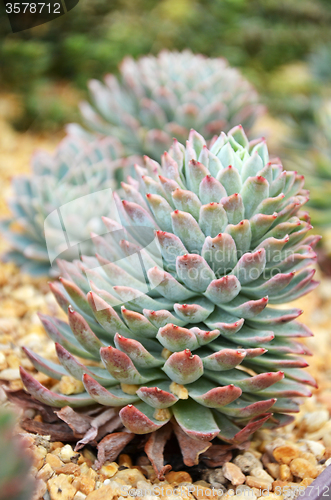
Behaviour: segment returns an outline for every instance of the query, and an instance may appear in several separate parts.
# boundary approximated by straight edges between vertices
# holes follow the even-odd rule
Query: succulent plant
[[[41,316],[45,329],[55,342],[60,365],[45,360],[26,348],[26,353],[36,368],[56,379],[69,374],[84,383],[85,393],[68,396],[46,389],[22,368],[22,379],[28,391],[41,402],[57,407],[79,407],[96,403],[118,408],[120,420],[125,428],[135,434],[160,432],[170,420],[180,434],[193,439],[196,447],[203,446],[217,436],[231,446],[241,445],[260,425],[279,426],[292,421],[290,413],[298,411],[300,397],[312,395],[307,385],[316,386],[312,377],[302,369],[308,363],[297,355],[309,354],[308,348],[293,339],[312,335],[308,328],[295,320],[303,311],[294,307],[285,309],[273,306],[292,301],[316,287],[310,266],[315,260],[314,245],[319,237],[306,235],[311,226],[302,207],[308,199],[303,177],[294,172],[284,170],[279,161],[270,161],[265,139],[249,142],[241,126],[236,126],[226,136],[223,132],[208,149],[204,137],[192,130],[185,148],[176,139],[169,151],[162,156],[162,166],[147,157],[145,167],[136,166],[137,178],[122,186],[127,195],[123,202],[114,194],[120,222],[104,217],[107,236],[95,238],[96,257],[83,257],[81,261],[59,263],[62,275],[61,282],[49,285],[59,303],[68,314],[69,324],[56,318]],[[88,366],[74,356],[88,360]]]
[[[238,70],[230,67],[224,58],[207,58],[201,55],[194,55],[191,51],[173,52],[164,50],[157,56],[145,56],[136,61],[130,57],[125,58],[120,66],[120,79],[110,74],[106,75],[104,84],[96,80],[91,80],[89,85],[93,106],[86,102],[82,103],[81,110],[85,122],[89,128],[102,134],[118,137],[131,154],[147,154],[156,159],[170,146],[173,137],[184,141],[192,127],[209,139],[222,130],[228,130],[239,122],[249,129],[263,109],[258,103],[258,97],[254,89],[241,75]]]
[[[93,247],[89,239],[91,231],[99,234],[102,229],[101,217],[109,212],[109,189],[114,187],[115,170],[126,163],[121,159],[122,151],[119,141],[111,138],[96,139],[92,140],[85,133],[86,137],[69,135],[61,142],[53,155],[43,151],[37,152],[32,159],[32,174],[28,176],[17,176],[12,182],[13,196],[8,202],[13,216],[1,221],[0,230],[10,243],[13,250],[6,254],[4,259],[14,261],[26,272],[37,275],[47,274],[51,271],[50,260],[66,251],[65,257],[70,260],[79,256],[78,244],[82,244],[80,249],[89,255]]]
[[[7,410],[2,409],[0,412],[0,449],[1,457],[0,478],[0,500],[28,500],[32,497],[33,487],[33,482],[28,476],[32,465],[32,461],[22,449],[22,442],[13,436],[14,420],[12,413]]]

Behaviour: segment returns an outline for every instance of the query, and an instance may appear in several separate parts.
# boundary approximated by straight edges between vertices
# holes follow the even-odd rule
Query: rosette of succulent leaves
[[[87,134],[68,136],[59,144],[54,154],[43,151],[37,152],[32,159],[32,174],[14,177],[12,184],[12,195],[8,202],[12,215],[0,223],[0,230],[11,246],[11,250],[4,256],[5,260],[14,262],[22,267],[22,271],[37,275],[57,273],[57,266],[50,267],[54,258],[62,254],[68,260],[79,257],[80,252],[89,255],[93,250],[90,233],[104,233],[101,216],[109,214],[111,191],[116,185],[116,175],[128,162],[122,159],[123,150],[119,142],[112,138],[91,138]]]
[[[308,199],[303,176],[284,170],[279,161],[270,160],[265,139],[249,142],[241,126],[236,126],[227,135],[223,133],[208,147],[202,135],[192,130],[185,146],[175,140],[169,151],[162,156],[161,164],[146,157],[144,166],[136,167],[137,180],[129,179],[123,201],[115,193],[118,221],[104,217],[108,237],[94,238],[96,257],[83,257],[81,261],[59,263],[62,275],[61,282],[50,284],[57,301],[68,315],[68,323],[52,317],[40,316],[46,330],[55,343],[60,364],[50,363],[26,348],[26,353],[37,369],[56,379],[69,375],[83,382],[84,392],[73,395],[64,395],[46,388],[22,368],[22,379],[28,391],[41,402],[56,407],[82,407],[97,403],[114,409],[114,436],[125,430],[126,442],[138,434],[150,434],[145,449],[161,478],[164,463],[155,459],[156,447],[160,454],[172,431],[176,433],[187,466],[197,463],[200,455],[207,458],[215,449],[215,437],[230,447],[241,447],[253,432],[262,426],[277,427],[291,422],[302,398],[311,395],[310,386],[316,386],[313,378],[303,369],[308,363],[300,356],[310,354],[309,349],[295,339],[312,335],[308,328],[296,320],[302,311],[295,307],[274,307],[290,302],[315,288],[313,264],[316,258],[313,248],[319,238],[307,234],[311,228],[307,214],[303,208]]]
[[[122,142],[129,154],[146,154],[157,160],[170,146],[174,136],[180,141],[186,141],[189,131],[193,128],[209,140],[222,130],[228,131],[240,122],[247,131],[251,128],[259,115],[264,112],[264,108],[259,102],[259,98],[255,90],[237,69],[230,67],[224,58],[208,58],[202,55],[196,55],[188,50],[181,52],[163,50],[156,56],[151,55],[142,57],[136,61],[130,57],[125,58],[119,68],[119,78],[111,74],[106,75],[104,83],[91,79],[89,86],[92,104],[83,101],[81,108],[84,121],[88,128],[99,133],[116,137]]]

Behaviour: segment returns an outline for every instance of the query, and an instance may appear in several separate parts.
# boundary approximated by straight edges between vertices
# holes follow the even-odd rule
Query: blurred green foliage
[[[80,0],[78,6],[64,16],[38,27],[15,34],[9,32],[9,25],[3,15],[0,27],[2,41],[0,49],[0,83],[1,89],[20,92],[23,96],[26,107],[23,123],[27,124],[39,115],[32,126],[46,128],[52,121],[59,126],[65,121],[73,119],[73,107],[67,106],[63,113],[55,106],[49,106],[47,111],[42,99],[38,99],[38,89],[49,82],[69,81],[81,89],[85,89],[89,78],[100,78],[107,72],[114,72],[124,56],[129,54],[135,57],[151,52],[156,54],[161,48],[180,49],[188,47],[193,51],[212,56],[225,56],[232,65],[239,67],[257,88],[273,113],[289,112],[299,120],[309,112],[310,87],[301,92],[299,99],[293,99],[293,92],[286,93],[273,84],[273,78],[279,67],[297,60],[304,59],[319,46],[324,46],[330,41],[331,5],[330,0],[158,0]]]

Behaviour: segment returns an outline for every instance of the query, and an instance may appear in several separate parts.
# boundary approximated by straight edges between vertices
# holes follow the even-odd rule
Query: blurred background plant
[[[134,2],[127,0],[81,0],[75,8],[64,16],[38,27],[15,34],[11,33],[5,16],[1,16],[2,43],[0,52],[1,76],[0,87],[22,95],[23,110],[15,125],[22,129],[32,126],[40,129],[60,127],[66,122],[78,119],[76,101],[86,94],[86,83],[91,78],[100,78],[107,72],[116,72],[118,65],[125,55],[136,57],[150,52],[155,54],[164,48],[181,50],[188,47],[193,51],[214,57],[223,56],[229,60],[230,65],[241,68],[262,95],[271,112],[276,116],[289,115],[297,121],[311,119],[311,109],[310,96],[319,92],[320,80],[325,81],[325,60],[331,60],[325,47],[330,40],[331,5],[328,0],[162,0],[138,0]],[[310,75],[304,62],[317,47],[317,53],[312,57],[314,70]],[[70,96],[62,90],[70,81],[72,90]]]

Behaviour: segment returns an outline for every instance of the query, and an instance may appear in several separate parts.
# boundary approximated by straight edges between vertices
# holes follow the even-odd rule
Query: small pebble
[[[38,472],[36,476],[37,479],[41,479],[46,482],[54,475],[54,472],[50,464],[46,463]]]
[[[73,451],[72,447],[68,444],[67,444],[60,449],[58,456],[64,463],[69,463],[74,457],[78,455],[78,454]]]
[[[113,463],[103,465],[100,469],[99,473],[103,475],[107,478],[110,478],[114,476],[118,470],[118,464],[114,462],[111,462]]]
[[[225,478],[226,478],[235,486],[242,484],[245,482],[245,475],[243,474],[238,466],[230,462],[226,462],[228,463],[225,463],[222,470]]]
[[[188,483],[192,483],[192,478],[188,472],[182,471],[174,472],[176,471],[171,471],[165,475],[165,479],[171,484],[178,484],[186,482]]]
[[[217,468],[215,469],[208,469],[205,471],[203,471],[203,473],[202,477],[207,481],[209,482],[211,486],[216,488],[223,485],[227,483],[227,480],[224,475],[222,468]]]
[[[299,456],[299,451],[295,446],[288,444],[287,445],[283,445],[278,447],[273,450],[273,455],[276,461],[280,463],[282,463],[289,464],[291,461]]]
[[[302,443],[304,443],[306,447],[307,451],[311,452],[317,459],[321,459],[323,456],[325,452],[325,446],[321,443],[316,441],[310,440],[303,440]]]
[[[315,466],[310,463],[309,461],[302,458],[295,458],[290,464],[290,469],[293,475],[302,479],[307,478],[316,478],[318,474],[318,472]]]
[[[1,371],[0,374],[0,380],[7,381],[15,381],[20,378],[20,375],[19,368],[8,368],[6,369]]]
[[[264,469],[257,467],[259,468],[256,468],[252,469],[250,475],[258,479],[261,479],[267,481],[271,483],[274,481],[274,478],[269,475]]]
[[[279,474],[279,478],[283,481],[292,481],[293,479],[293,477],[290,468],[287,464],[282,464],[280,465]]]
[[[243,473],[246,474],[251,472],[251,470],[260,467],[262,470],[262,463],[250,452],[245,452],[245,453],[234,458],[233,463],[238,466]]]
[[[264,479],[257,478],[252,476],[247,476],[246,479],[246,484],[251,487],[253,487],[264,490],[264,489],[269,490],[271,489],[272,482],[268,481],[267,481]]]
[[[125,469],[127,470],[122,470],[117,472],[114,477],[115,481],[117,481],[120,479],[124,480],[125,484],[129,484],[133,486],[135,486],[136,485],[138,481],[145,480],[145,477],[139,470],[135,469]]]
[[[51,500],[73,500],[76,493],[77,489],[71,485],[73,478],[64,474],[60,474],[60,475],[52,477],[47,483],[49,493]]]
[[[85,494],[79,491],[77,491],[73,499],[74,500],[84,500],[88,497]]]
[[[319,410],[321,411],[310,412],[312,413],[307,413],[304,417],[302,423],[305,429],[309,432],[314,432],[318,430],[330,419],[328,410]]]
[[[278,479],[280,475],[280,465],[277,463],[267,463],[266,466],[266,468],[270,474],[274,479]]]

